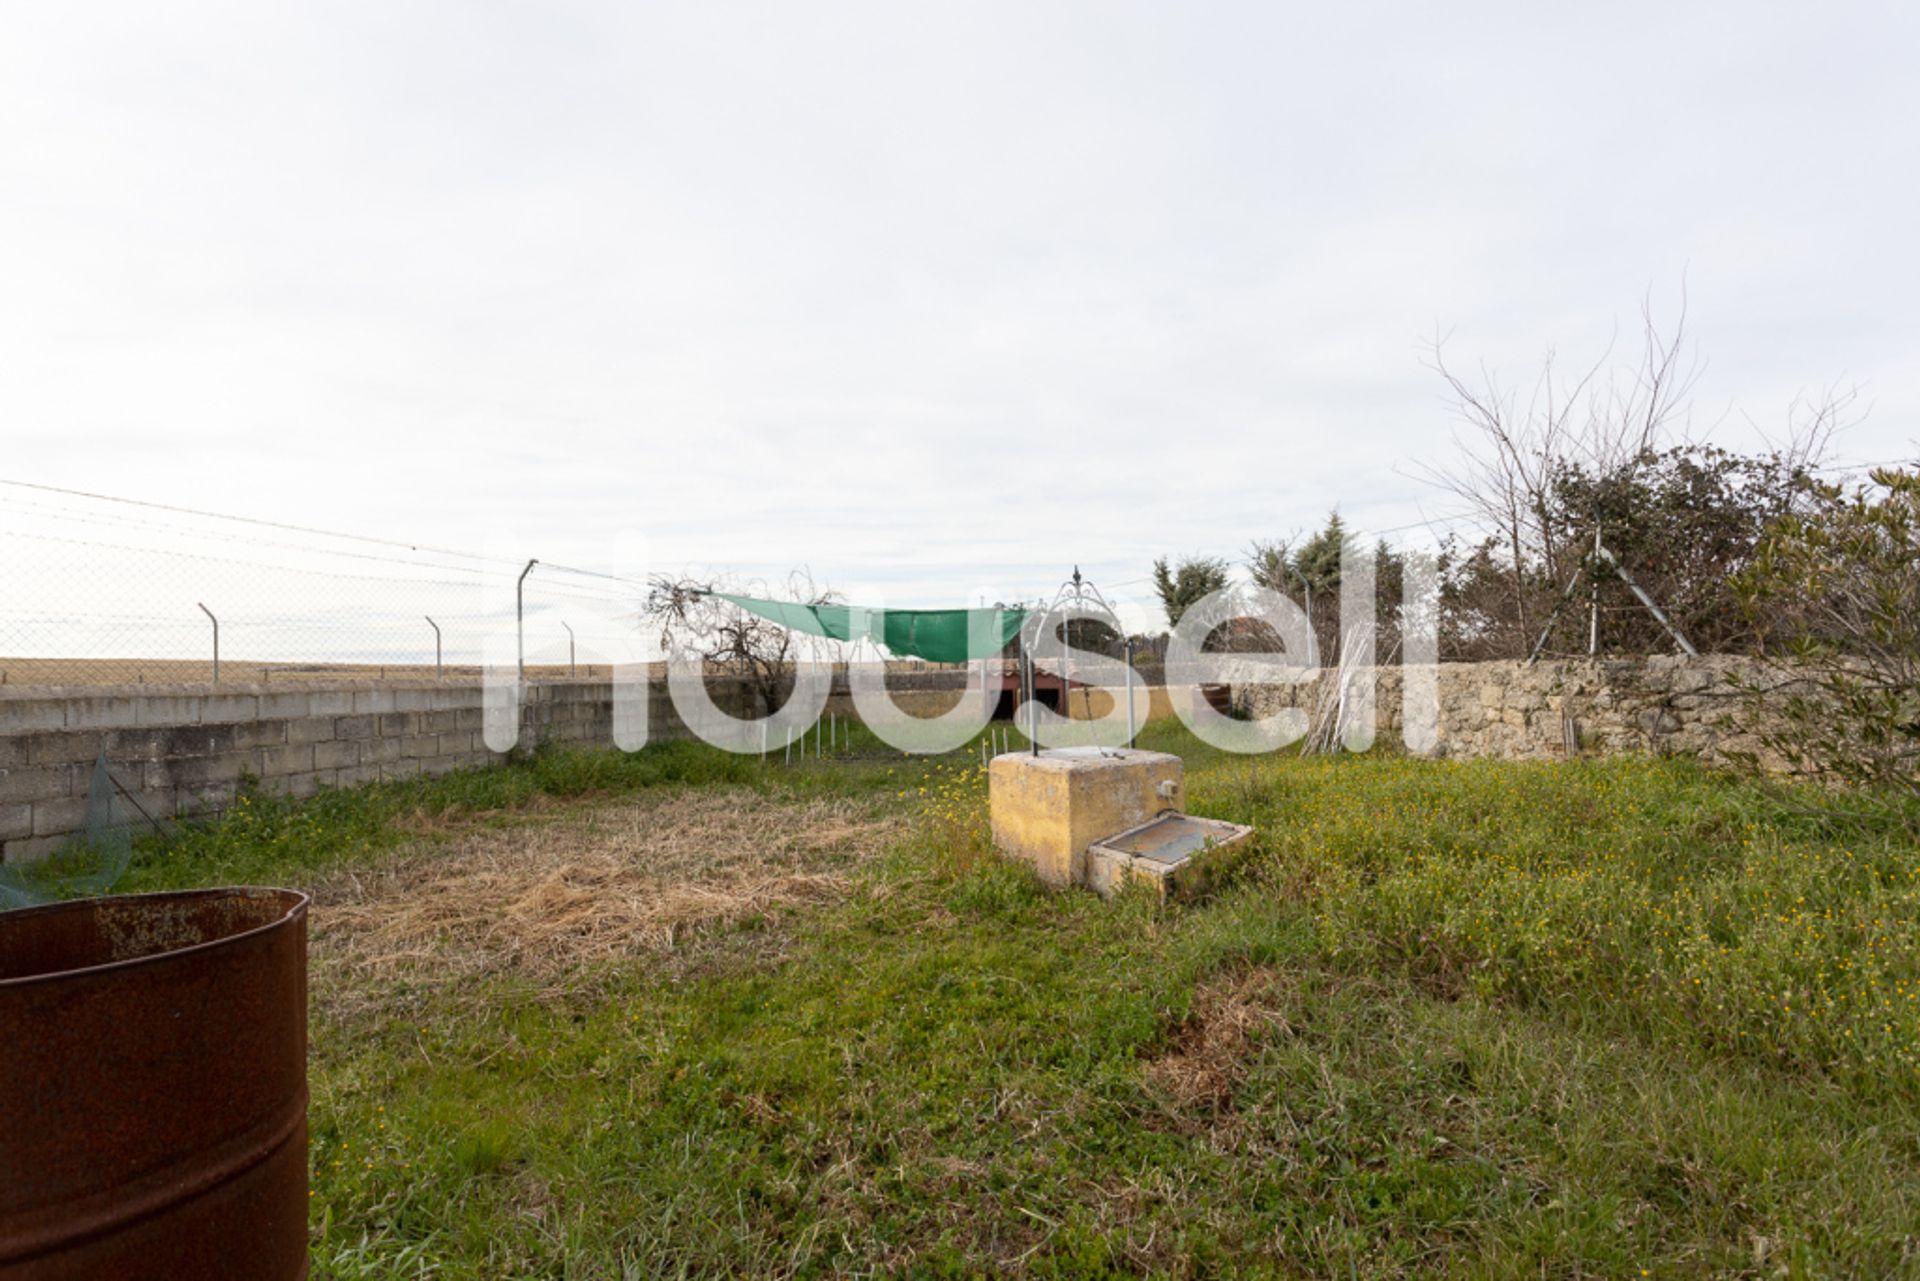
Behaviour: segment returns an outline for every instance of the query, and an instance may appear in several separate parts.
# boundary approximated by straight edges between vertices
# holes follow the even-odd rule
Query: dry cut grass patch
[[[833,899],[847,892],[853,867],[881,851],[900,829],[902,820],[876,815],[869,803],[845,799],[780,800],[743,789],[706,789],[650,797],[502,828],[473,830],[430,846],[414,846],[375,866],[337,874],[314,888],[313,945],[316,961],[362,991],[387,978],[437,986],[505,972],[549,983],[584,967],[672,951],[691,931],[751,919],[794,904]]]
[[[1270,1034],[1290,1035],[1293,1031],[1279,1007],[1278,990],[1284,978],[1273,968],[1261,967],[1223,975],[1197,991],[1190,1014],[1175,1029],[1164,1049],[1149,1063],[1148,1074],[1181,1110],[1218,1117],[1232,1110],[1234,1092],[1246,1075],[1246,1062],[1261,1037]]]

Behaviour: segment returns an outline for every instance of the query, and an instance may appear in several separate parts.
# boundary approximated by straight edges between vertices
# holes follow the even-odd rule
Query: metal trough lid
[[[1252,834],[1253,828],[1222,821],[1169,812],[1146,823],[1093,843],[1093,848],[1167,865],[1181,863],[1208,848],[1229,845]]]

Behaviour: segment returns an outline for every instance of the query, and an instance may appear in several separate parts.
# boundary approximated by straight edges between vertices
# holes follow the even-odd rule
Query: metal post
[[[574,630],[570,625],[563,620],[561,624],[567,631],[569,635],[569,671],[570,677],[577,676],[576,649],[576,641]]]
[[[1588,569],[1589,562],[1584,557],[1557,600],[1539,637],[1532,648],[1526,661],[1526,666],[1532,666],[1542,653],[1556,623],[1560,612],[1568,601],[1580,578]]]
[[[1062,686],[1060,698],[1060,711],[1071,719],[1071,695],[1072,675],[1071,656],[1073,652],[1071,642],[1071,625],[1073,614],[1081,602],[1080,571],[1076,564],[1073,573],[1073,606],[1066,611],[1068,617],[1063,621],[1060,633],[1062,644]]]
[[[213,620],[213,685],[221,684],[221,620],[213,617],[213,612],[198,601],[194,601],[194,605],[200,605],[200,612]]]
[[[198,606],[211,621],[213,630],[212,684],[218,684],[220,670],[219,622],[216,616],[202,603],[196,602]]]
[[[426,620],[435,633],[436,657],[436,680],[443,679],[443,652],[441,627],[430,616],[426,616]]]
[[[979,663],[978,673],[983,696],[989,701],[990,705],[997,701],[997,691],[989,693],[988,688],[988,660],[983,657]],[[982,606],[984,606],[984,597],[982,597]]]
[[[1037,739],[1037,709],[1036,705],[1037,681],[1032,655],[1024,655],[1026,676],[1028,714],[1028,727],[1031,755],[1036,757],[1040,754]]]
[[[1604,545],[1596,544],[1596,553],[1608,562],[1637,598],[1669,633],[1687,655],[1697,657],[1698,651],[1613,555]]]
[[[1319,665],[1317,633],[1312,610],[1311,584],[1304,574],[1295,569],[1288,570],[1302,584],[1305,604],[1305,612],[1308,625],[1307,666],[1311,669],[1317,669]]]
[[[1589,658],[1597,656],[1598,624],[1597,580],[1590,584],[1590,609]],[[1594,555],[1598,554],[1601,543],[1601,527],[1596,524],[1594,543]]]
[[[1128,728],[1127,745],[1130,750],[1134,747],[1136,735],[1136,715],[1133,694],[1133,656],[1134,642],[1130,635],[1124,642],[1123,653],[1125,665],[1125,694],[1127,702],[1127,720]]]
[[[1303,577],[1306,610],[1309,626],[1308,649],[1308,661],[1311,668],[1318,669],[1320,665],[1317,631],[1317,626],[1314,621],[1312,609],[1311,586]]]
[[[517,580],[516,587],[516,616],[518,681],[523,692],[525,683],[524,660],[524,581],[538,563],[537,559],[530,559]]]

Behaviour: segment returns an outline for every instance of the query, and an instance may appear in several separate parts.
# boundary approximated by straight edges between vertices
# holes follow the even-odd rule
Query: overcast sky
[[[8,4],[0,34],[0,476],[461,546],[482,546],[504,521],[527,555],[632,570],[603,540],[638,530],[657,566],[778,574],[798,564],[851,595],[926,606],[1047,592],[1076,563],[1134,593],[1156,552],[1236,554],[1252,539],[1316,525],[1335,504],[1359,527],[1386,530],[1455,509],[1407,473],[1447,452],[1451,414],[1422,349],[1444,331],[1453,357],[1526,380],[1549,344],[1579,362],[1633,329],[1643,294],[1670,319],[1685,279],[1702,375],[1696,414],[1745,444],[1802,393],[1857,382],[1873,413],[1840,443],[1853,460],[1911,455],[1919,433],[1920,20],[1904,5],[901,4]]]

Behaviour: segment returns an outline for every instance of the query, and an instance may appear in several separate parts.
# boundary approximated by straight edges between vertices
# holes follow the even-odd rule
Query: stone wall
[[[1443,664],[1433,669],[1439,695],[1439,756],[1523,759],[1565,756],[1570,717],[1577,750],[1584,753],[1635,751],[1696,753],[1709,760],[1724,760],[1729,751],[1750,751],[1766,758],[1757,741],[1737,724],[1743,698],[1733,680],[1754,670],[1750,660],[1723,656],[1657,656],[1641,659],[1543,661],[1530,667],[1519,661]],[[1293,686],[1235,684],[1234,706],[1251,715],[1264,715],[1282,707],[1320,707],[1334,680],[1330,671],[1316,681]],[[1382,744],[1403,742],[1401,698],[1405,675],[1401,668],[1378,669],[1377,740]]]
[[[93,763],[103,750],[115,779],[138,806],[157,820],[215,811],[232,801],[245,774],[272,792],[303,796],[330,787],[445,772],[499,761],[483,740],[482,688],[476,681],[426,681],[296,688],[267,685],[0,688],[0,861],[42,857],[83,825]],[[1542,758],[1564,755],[1565,717],[1572,717],[1580,751],[1688,751],[1713,759],[1758,746],[1728,723],[1741,697],[1729,681],[1748,666],[1740,658],[1659,659],[1446,664],[1435,669],[1440,701],[1440,755]],[[611,682],[583,680],[533,682],[522,707],[520,742],[612,746]],[[1313,683],[1291,686],[1236,684],[1233,699],[1241,710],[1260,715],[1284,706],[1318,707],[1330,674]],[[951,673],[930,673],[897,692],[896,703],[911,715],[937,715],[959,698]],[[1400,741],[1402,669],[1379,669],[1379,742]],[[688,736],[661,680],[649,682],[649,738],[661,742]],[[754,716],[756,701],[742,682],[710,677],[715,704],[736,717]],[[1163,715],[1191,691],[1157,689],[1152,716]],[[837,690],[828,710],[852,716],[851,699]]]

